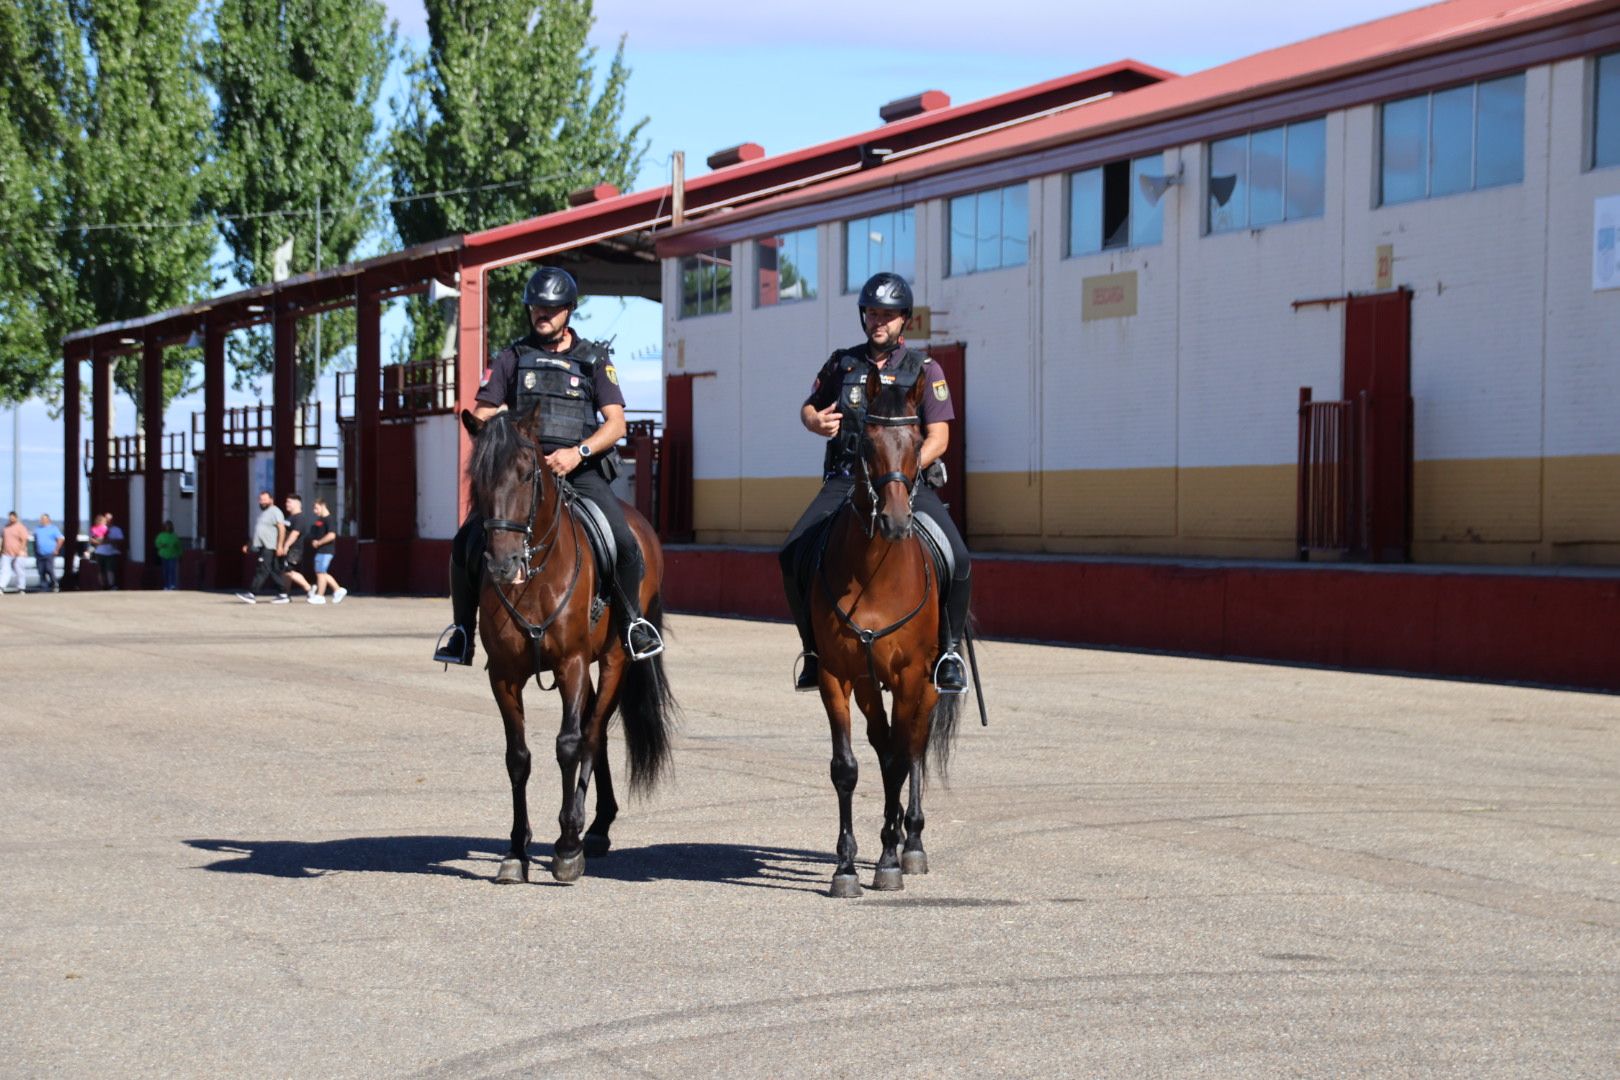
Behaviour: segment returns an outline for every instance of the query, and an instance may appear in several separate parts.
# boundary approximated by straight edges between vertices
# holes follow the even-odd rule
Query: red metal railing
[[[456,375],[454,358],[412,361],[407,363],[387,365],[382,368],[379,388],[381,416],[387,418],[442,414],[453,412],[456,406]],[[342,423],[355,419],[355,372],[339,372],[337,380],[338,421]]]
[[[109,437],[107,469],[102,476],[125,476],[141,473],[145,467],[145,436],[137,435]],[[162,463],[164,471],[185,471],[187,452],[184,432],[165,432],[162,439]],[[82,456],[84,471],[87,476],[96,474],[94,458],[94,439],[85,439]]]
[[[1297,513],[1297,542],[1300,559],[1308,559],[1312,552],[1335,552],[1347,555],[1362,554],[1368,550],[1369,490],[1366,453],[1368,400],[1365,392],[1352,401],[1312,402],[1310,388],[1301,388],[1299,403],[1299,439]]]
[[[227,450],[267,450],[273,448],[273,406],[261,402],[255,405],[231,407],[225,410],[222,419],[223,444]],[[321,449],[321,401],[311,401],[297,405],[294,417],[294,446],[301,448]],[[203,411],[192,414],[192,447],[206,447],[206,415]]]

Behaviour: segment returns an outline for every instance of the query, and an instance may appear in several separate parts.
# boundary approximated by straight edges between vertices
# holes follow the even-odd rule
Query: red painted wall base
[[[975,561],[973,610],[984,635],[1365,669],[1535,682],[1620,691],[1620,576],[1581,577],[1471,571],[1200,563],[1184,564],[980,556]],[[673,547],[666,549],[666,603],[670,610],[770,618],[788,617],[774,550]]]

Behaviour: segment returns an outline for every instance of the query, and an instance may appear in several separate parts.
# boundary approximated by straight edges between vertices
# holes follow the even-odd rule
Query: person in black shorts
[[[285,534],[278,553],[283,577],[310,597],[314,596],[314,588],[301,571],[313,520],[311,514],[304,510],[301,495],[295,492],[287,495],[284,501],[288,520]]]
[[[532,274],[523,293],[532,331],[494,356],[489,379],[477,395],[473,416],[484,421],[506,408],[520,414],[536,410],[546,467],[600,507],[610,526],[617,547],[616,594],[624,608],[622,626],[631,659],[640,661],[659,654],[664,646],[657,629],[642,616],[638,599],[644,564],[639,545],[610,486],[611,453],[626,431],[623,394],[607,346],[581,338],[568,324],[580,295],[573,275],[557,267],[541,267]],[[441,635],[432,659],[437,662],[471,665],[483,560],[483,517],[472,510],[452,543],[450,581],[454,622]]]

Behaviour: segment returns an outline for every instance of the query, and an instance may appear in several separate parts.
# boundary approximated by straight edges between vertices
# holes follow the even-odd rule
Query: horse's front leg
[[[909,799],[904,821],[906,834],[901,860],[903,874],[927,874],[928,862],[922,838],[925,821],[922,805],[922,791],[924,784],[924,764],[934,710],[940,699],[930,682],[924,681],[919,690],[916,721],[909,732],[906,761],[909,774]]]
[[[588,750],[589,756],[582,764],[579,786],[580,810],[582,814],[588,786],[594,774],[597,782],[596,814],[584,838],[584,850],[587,857],[598,857],[606,854],[611,846],[609,831],[617,815],[618,806],[614,794],[607,750],[607,722],[618,706],[628,659],[622,650],[614,648],[600,662],[598,681],[590,721],[586,728],[586,748],[582,748],[582,757]]]
[[[489,676],[493,693],[503,719],[506,744],[505,761],[512,789],[513,817],[509,851],[503,859],[495,881],[499,884],[509,884],[527,881],[529,872],[528,848],[531,838],[526,801],[526,787],[531,769],[531,759],[525,736],[525,716],[522,695],[525,682],[499,677],[492,667]]]
[[[556,741],[556,755],[561,775],[562,802],[558,818],[560,831],[554,846],[552,873],[556,880],[567,882],[577,880],[583,872],[584,856],[581,837],[584,822],[583,789],[578,782],[579,773],[584,772],[588,783],[589,754],[581,754],[584,743],[583,725],[590,712],[592,691],[587,661],[575,654],[564,661],[557,668],[557,685],[562,701],[562,722]]]
[[[861,890],[855,868],[855,859],[858,849],[852,825],[852,799],[858,776],[858,765],[852,749],[849,698],[851,687],[830,674],[827,667],[823,665],[820,676],[820,693],[829,719],[833,748],[830,771],[832,783],[838,795],[840,823],[837,844],[838,861],[833,875],[830,894],[839,898],[859,897]]]
[[[885,711],[881,687],[864,680],[855,683],[855,700],[866,717],[868,741],[877,753],[884,787],[884,808],[881,834],[882,850],[876,865],[872,888],[884,891],[901,889],[903,882],[898,855],[901,821],[900,790],[905,774],[905,756],[896,753],[896,739]],[[897,700],[896,723],[899,719]]]

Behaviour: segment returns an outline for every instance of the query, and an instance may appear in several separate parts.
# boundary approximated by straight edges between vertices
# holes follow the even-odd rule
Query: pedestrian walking
[[[279,556],[286,532],[286,519],[274,502],[273,496],[268,490],[259,492],[258,501],[260,512],[255,523],[250,545],[243,545],[243,553],[252,552],[257,559],[251,586],[248,590],[236,593],[236,597],[244,603],[253,604],[258,603],[258,595],[268,580],[276,586],[276,595],[267,602],[282,604],[290,602],[287,590],[287,582],[280,569]]]
[[[95,560],[100,573],[101,585],[104,590],[117,590],[122,561],[125,534],[115,520],[115,515],[109,511],[103,515],[104,523],[104,531],[99,542],[94,549]]]
[[[308,601],[313,604],[326,603],[326,593],[330,591],[332,604],[341,603],[349,591],[340,585],[330,571],[334,556],[333,548],[338,537],[336,530],[332,526],[330,510],[324,498],[318,497],[314,500],[310,532],[309,547],[312,552],[316,582]]]
[[[0,538],[0,594],[14,591],[20,594],[26,592],[26,578],[22,562],[26,558],[29,534],[26,528],[20,521],[16,511],[11,511]],[[15,591],[9,587],[13,576],[16,581]]]
[[[179,564],[183,546],[182,542],[175,532],[173,522],[167,520],[163,522],[161,532],[155,537],[154,546],[162,567],[162,587],[166,592],[178,589]]]
[[[34,537],[36,571],[39,579],[39,592],[58,592],[60,587],[54,563],[58,556],[68,557],[65,548],[66,538],[60,528],[53,523],[49,514],[41,514],[39,528],[35,530]]]

